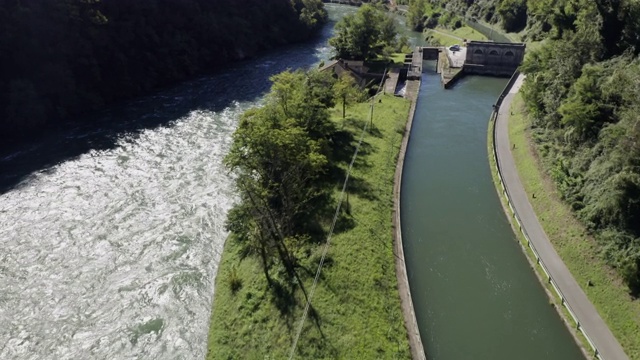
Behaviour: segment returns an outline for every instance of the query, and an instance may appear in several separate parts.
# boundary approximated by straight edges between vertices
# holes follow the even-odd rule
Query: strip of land
[[[410,101],[385,94],[375,99],[372,128],[365,138],[352,172],[346,203],[343,207],[348,214],[337,226],[312,303],[312,309],[306,322],[296,351],[296,358],[304,359],[329,358],[360,359],[390,358],[409,359],[411,355],[399,299],[398,285],[394,268],[394,250],[392,238],[392,194],[396,161],[409,111]],[[226,243],[217,277],[209,339],[207,359],[240,359],[287,358],[300,320],[305,300],[301,291],[297,291],[294,298],[280,298],[267,285],[257,257],[242,252],[238,243],[231,238]],[[344,150],[351,152],[365,123],[369,121],[371,103],[362,103],[347,109],[347,120],[342,119],[342,109],[335,109],[333,116],[339,127],[351,133],[354,138]],[[299,254],[302,264],[307,271],[301,274],[305,287],[310,288],[322,250],[322,243],[311,254]],[[234,291],[230,285],[234,279],[242,285]],[[346,169],[349,164],[339,164]]]
[[[495,139],[496,153],[501,175],[511,202],[521,222],[521,226],[524,228],[551,277],[578,319],[580,325],[588,335],[603,359],[629,359],[624,351],[570,272],[557,253],[539,222],[529,200],[535,194],[527,194],[520,180],[514,159],[511,152],[512,146],[509,136],[508,122],[511,102],[521,85],[523,79],[522,74],[501,105],[496,122]]]

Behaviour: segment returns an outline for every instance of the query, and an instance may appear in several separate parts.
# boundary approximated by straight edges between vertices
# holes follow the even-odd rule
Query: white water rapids
[[[97,116],[94,125],[53,134],[46,139],[0,156],[0,359],[199,359],[205,355],[215,276],[225,238],[224,219],[234,200],[231,178],[221,162],[230,145],[232,133],[242,111],[258,104],[269,86],[268,77],[287,69],[311,66],[330,56],[326,42],[335,23],[330,22],[320,37],[308,43],[286,48],[237,65],[216,75],[201,78],[109,110]],[[356,9],[328,5],[333,20]]]

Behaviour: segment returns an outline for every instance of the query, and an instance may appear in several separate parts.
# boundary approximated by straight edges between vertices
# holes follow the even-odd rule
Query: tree
[[[424,27],[425,19],[425,0],[414,0],[410,1],[407,16],[407,24],[414,30],[418,31],[422,31]]]
[[[525,28],[527,20],[527,13],[526,0],[501,0],[496,10],[502,19],[504,29],[508,32],[518,32]]]
[[[329,44],[334,47],[337,58],[360,60],[370,60],[375,58],[390,41],[395,41],[397,33],[392,19],[388,19],[386,14],[381,10],[369,4],[364,4],[355,14],[346,16],[336,24],[335,30],[336,35],[329,40]]]
[[[346,116],[346,108],[347,104],[358,101],[362,97],[362,93],[359,89],[357,84],[355,80],[351,75],[347,73],[343,73],[339,78],[339,80],[335,83],[334,87],[334,91],[336,99],[342,103],[342,110],[343,120]]]
[[[328,152],[325,139],[334,131],[332,126],[326,124],[330,122],[325,103],[333,101],[313,99],[314,93],[312,89],[323,86],[331,86],[332,82],[321,84],[327,78],[316,73],[292,72],[286,71],[271,78],[273,85],[263,107],[245,112],[234,135],[231,148],[224,161],[226,166],[236,174],[236,186],[240,195],[240,202],[230,211],[227,221],[227,228],[234,233],[236,239],[244,244],[245,248],[259,254],[267,282],[271,283],[270,268],[278,263],[304,289],[296,271],[298,261],[295,255],[296,249],[309,240],[308,230],[330,197],[330,187],[326,187],[324,175],[328,166]]]

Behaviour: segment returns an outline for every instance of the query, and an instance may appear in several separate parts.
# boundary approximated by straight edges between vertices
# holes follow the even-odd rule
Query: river
[[[331,19],[318,38],[310,42],[277,50],[230,67],[214,75],[202,77],[107,110],[92,117],[92,124],[53,135],[0,156],[0,236],[3,248],[0,261],[0,359],[197,359],[205,356],[215,274],[225,238],[224,219],[235,198],[231,179],[221,162],[230,145],[231,135],[243,111],[259,104],[270,85],[268,78],[289,68],[306,68],[329,58],[330,52],[327,42],[337,19],[357,9],[348,7],[329,6]]]
[[[231,178],[221,164],[241,112],[260,103],[269,86],[268,77],[289,68],[311,67],[331,55],[327,43],[336,20],[357,8],[328,5],[332,20],[316,40],[269,53],[218,72],[92,115],[92,124],[58,133],[0,156],[0,235],[3,247],[0,258],[0,359],[197,359],[205,356],[215,274],[226,235],[223,226],[226,213],[235,199]],[[425,75],[418,112],[407,156],[403,189],[403,222],[411,284],[423,340],[431,359],[498,359],[483,341],[496,340],[489,346],[510,348],[505,354],[531,354],[530,358],[551,358],[548,350],[557,346],[559,359],[575,359],[570,339],[518,249],[489,179],[485,146],[488,112],[504,81],[499,79],[469,78],[444,95],[434,74]],[[516,270],[504,268],[496,262],[498,258],[516,263]],[[521,320],[489,326],[495,317]],[[457,272],[445,267],[434,271],[436,263],[466,270]],[[499,312],[481,307],[497,301]],[[458,246],[446,252],[439,251],[446,243]],[[526,340],[518,343],[510,335],[520,333]],[[481,250],[496,240],[499,245]],[[457,259],[450,252],[468,255]],[[460,266],[461,261],[475,267]],[[531,317],[520,318],[522,311]]]

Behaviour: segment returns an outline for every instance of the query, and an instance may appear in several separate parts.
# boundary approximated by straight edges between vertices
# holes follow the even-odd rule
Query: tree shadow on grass
[[[339,351],[329,340],[322,329],[323,325],[323,322],[317,310],[311,306],[308,315],[309,320],[313,323],[314,327],[317,330],[317,334],[311,329],[304,330],[296,350],[296,354],[298,358],[310,359],[319,358],[326,358],[335,359],[339,358]]]
[[[378,200],[378,197],[374,190],[371,186],[369,182],[367,182],[364,178],[353,176],[351,176],[348,183],[347,190],[351,194],[356,195],[361,198],[372,201]]]
[[[271,299],[275,307],[279,310],[281,315],[284,317],[291,315],[297,303],[294,292],[295,288],[281,283],[280,281],[274,280],[271,284],[270,288]]]
[[[358,139],[359,139],[362,129],[367,125],[367,136],[372,136],[378,138],[382,138],[383,134],[378,127],[375,122],[371,122],[370,119],[362,119],[351,117],[345,119],[342,128],[348,126],[352,128]]]
[[[331,137],[332,147],[333,151],[331,155],[333,162],[342,163],[348,163],[351,159],[356,148],[357,143],[355,142],[356,140],[354,136],[351,132],[343,130],[336,131]]]

